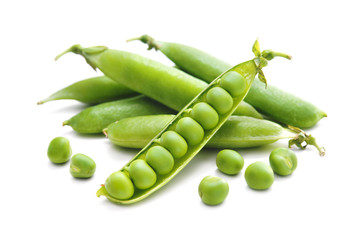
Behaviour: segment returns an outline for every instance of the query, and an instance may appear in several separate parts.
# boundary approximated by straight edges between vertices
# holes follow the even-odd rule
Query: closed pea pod
[[[143,94],[174,110],[179,111],[189,102],[209,85],[203,81],[192,76],[182,71],[136,54],[123,51],[109,49],[103,46],[99,46],[90,48],[84,48],[79,45],[74,45],[63,53],[57,56],[56,59],[68,52],[73,52],[82,55],[86,60],[94,69],[98,68],[108,77],[133,91]],[[258,118],[263,118],[251,105],[243,103],[239,105],[233,114],[240,115],[246,115]]]
[[[190,117],[194,107],[201,102],[206,103],[206,93],[211,89],[215,87],[219,87],[222,78],[226,72],[222,74],[211,83],[191,101],[166,125],[162,131],[158,133],[152,141],[151,141],[122,168],[122,170],[126,170],[134,162],[145,158],[148,151],[155,146],[160,145],[168,149],[169,151],[174,157],[174,167],[168,174],[162,175],[158,175],[155,184],[146,189],[137,188],[131,198],[125,200],[116,198],[107,193],[106,186],[100,188],[97,193],[98,196],[104,195],[110,200],[116,203],[127,204],[133,203],[142,200],[163,186],[168,182],[191,161],[194,156],[200,151],[211,138],[221,127],[231,115],[246,95],[246,91],[241,95],[233,98],[233,105],[230,111],[225,114],[219,115],[219,119],[217,125],[208,130],[204,129],[204,138],[199,144],[189,147],[184,155],[174,156],[175,151],[170,149],[169,146],[164,146],[167,141],[163,138],[165,134],[174,133],[180,136],[179,134],[175,132],[177,122],[185,117]],[[260,52],[258,42],[256,41],[253,47],[253,52],[256,54],[254,59],[237,65],[227,71],[228,72],[233,71],[237,72],[243,76],[247,91],[250,87],[252,82],[257,74],[265,81],[265,78],[261,68],[267,65],[267,61]],[[107,61],[113,61],[116,55],[109,56],[103,55],[105,56],[98,56],[98,60],[94,60],[98,66],[99,65]],[[81,51],[88,53],[94,53],[89,49],[82,49]],[[129,174],[131,177],[131,173],[129,170]]]
[[[292,94],[286,92],[278,88],[269,85],[266,90],[260,79],[255,79],[251,88],[244,101],[249,103],[261,112],[271,117],[277,121],[293,126],[301,128],[309,128],[315,125],[321,118],[328,116],[321,110],[313,104],[306,101]],[[231,65],[200,50],[192,47],[181,44],[169,42],[157,41],[148,35],[144,35],[130,40],[139,40],[144,43],[149,45],[149,49],[153,48],[160,51],[177,65],[181,69],[190,74],[207,82],[211,82],[220,74],[231,67]],[[276,56],[282,56],[290,60],[291,56],[271,51],[263,51],[265,58],[270,59]],[[237,91],[234,87],[231,91]],[[237,74],[230,74],[235,76]],[[229,79],[233,77],[231,75]]]
[[[209,141],[205,147],[208,148],[246,148],[257,147],[273,143],[281,139],[289,139],[289,146],[296,145],[301,149],[305,149],[306,145],[314,145],[318,150],[321,156],[325,154],[324,148],[319,147],[313,136],[307,134],[299,129],[292,128],[290,129],[285,128],[278,124],[268,120],[259,119],[243,116],[231,116]],[[143,116],[127,118],[121,120],[108,126],[108,128],[104,129],[104,133],[112,143],[122,147],[135,148],[143,148],[152,139],[173,119],[174,115],[150,115],[148,116]]]
[[[158,114],[170,113],[174,112],[172,110],[144,96],[137,96],[135,97],[109,102],[104,103],[94,106],[85,109],[68,120],[64,121],[62,125],[67,125],[72,127],[76,132],[83,133],[99,133],[110,124],[118,120],[129,117],[138,116]]]
[[[51,101],[58,100],[62,100],[66,99],[75,100],[88,104],[95,104],[121,99],[137,95],[139,94],[105,76],[98,76],[100,77],[95,77],[76,82],[54,93],[48,97],[38,102],[38,104],[42,104]]]

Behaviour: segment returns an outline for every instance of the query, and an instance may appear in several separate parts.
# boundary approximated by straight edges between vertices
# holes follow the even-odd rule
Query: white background
[[[2,1],[0,7],[1,119],[1,175],[0,234],[2,239],[182,239],[187,238],[196,239],[327,239],[359,239],[359,196],[360,162],[358,149],[359,129],[359,15],[356,1],[194,1],[57,1],[34,1]],[[308,130],[328,152],[322,159],[312,147],[304,151],[295,150],[299,161],[297,170],[290,177],[277,177],[271,189],[261,192],[251,190],[246,185],[243,173],[232,177],[217,172],[215,163],[216,151],[204,150],[177,176],[166,186],[142,202],[128,206],[115,205],[103,198],[96,198],[95,192],[110,173],[121,168],[138,150],[126,150],[113,146],[104,136],[86,136],[77,134],[69,127],[62,127],[61,123],[87,106],[73,101],[59,101],[37,106],[37,101],[76,81],[101,74],[92,70],[81,57],[70,54],[55,62],[53,57],[73,44],[79,43],[85,46],[101,45],[138,53],[171,65],[170,61],[159,53],[146,51],[146,46],[139,43],[125,43],[126,39],[139,36],[146,33],[159,40],[184,43],[199,48],[233,64],[252,58],[251,46],[257,37],[263,50],[268,48],[292,54],[294,60],[275,59],[264,69],[268,82],[314,103],[328,114],[315,128]],[[75,180],[69,173],[69,164],[58,166],[50,163],[46,155],[48,143],[56,136],[64,136],[70,140],[74,153],[85,153],[97,162],[97,171],[90,180]],[[204,205],[198,196],[197,187],[202,178],[208,175],[222,176],[230,183],[230,193],[223,204],[213,207]],[[245,159],[245,167],[256,160],[267,161],[270,151],[276,147],[287,145],[285,140],[275,144],[251,150],[239,150]]]

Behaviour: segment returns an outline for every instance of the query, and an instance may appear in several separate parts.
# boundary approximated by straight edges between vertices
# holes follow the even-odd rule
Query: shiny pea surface
[[[166,174],[170,172],[173,169],[174,165],[174,159],[170,152],[163,147],[161,146],[153,146],[147,151],[145,161],[159,174]]]
[[[228,112],[232,108],[233,104],[233,100],[232,97],[227,91],[220,87],[215,87],[211,89],[210,89],[206,95],[206,99],[209,104],[220,114],[224,114]]]
[[[189,145],[195,145],[201,142],[204,136],[204,131],[200,124],[193,119],[189,117],[185,117],[181,119],[180,119],[176,125],[176,132],[177,132],[182,136],[183,136]]]
[[[274,181],[274,173],[271,167],[267,164],[263,162],[259,161],[258,161],[251,164],[246,168],[245,175],[245,179],[249,187],[256,190],[264,190],[270,188]]]
[[[209,104],[204,102],[200,102],[200,103],[195,104],[190,113],[190,116],[198,122],[200,123],[200,124],[205,130],[209,130],[213,128],[217,125],[219,121],[219,117],[216,111]]]
[[[128,199],[132,197],[134,193],[134,186],[127,174],[122,171],[118,171],[113,173],[106,179],[104,186],[108,194],[113,197],[119,199],[123,200]]]
[[[269,159],[270,165],[274,172],[279,175],[286,176],[292,174],[293,172],[297,167],[297,158],[295,153],[291,150],[287,148],[275,148],[271,153],[269,157]]]
[[[74,155],[71,159],[70,164],[70,172],[73,177],[78,178],[88,178],[92,177],[95,172],[96,168],[96,164],[94,160],[91,158],[83,154],[78,153]]]
[[[223,202],[226,198],[229,192],[229,186],[227,182],[223,179],[219,177],[211,176],[205,176],[207,177],[203,178],[199,185],[198,190],[199,195],[201,199],[205,204],[210,205],[217,205]]]
[[[240,74],[236,72],[230,72],[223,76],[223,77],[220,82],[220,86],[226,90],[228,92],[234,97],[241,95],[246,90],[246,86],[244,77]]]
[[[216,164],[219,170],[224,173],[230,175],[234,175],[239,173],[242,169],[244,165],[244,160],[242,156],[237,152],[233,150],[229,149],[225,149],[221,151],[217,154],[216,160]]]
[[[159,143],[169,151],[175,158],[179,158],[185,155],[188,149],[188,146],[184,138],[174,131],[167,131],[162,134]]]
[[[48,157],[51,162],[59,164],[67,162],[70,158],[72,153],[72,151],[69,140],[67,138],[63,137],[55,137],[50,143],[48,147],[47,153]]]
[[[154,171],[147,163],[147,162],[141,159],[136,159],[138,160],[133,161],[127,169],[129,173],[130,177],[133,181],[136,188],[141,189],[145,189],[149,188],[154,185],[157,179],[156,173]]]

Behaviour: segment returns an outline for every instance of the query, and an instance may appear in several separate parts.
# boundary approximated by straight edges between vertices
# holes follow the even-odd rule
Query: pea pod
[[[275,120],[285,124],[301,128],[309,128],[315,125],[321,118],[328,116],[324,112],[314,105],[298,97],[272,86],[268,86],[265,90],[264,84],[256,78],[245,100],[253,106],[259,111],[269,116]],[[208,54],[198,49],[188,46],[176,43],[156,41],[148,35],[144,35],[139,38],[129,39],[132,40],[139,40],[149,45],[149,49],[159,50],[177,65],[181,69],[188,73],[205,81],[210,82],[220,74],[231,66],[227,63]],[[264,52],[270,59],[273,52]],[[289,58],[290,56],[283,56]]]
[[[172,109],[179,111],[201,91],[209,85],[203,81],[192,76],[176,68],[170,67],[156,61],[128,52],[108,49],[102,46],[93,48],[83,48],[79,45],[74,45],[62,54],[58,55],[56,59],[68,52],[73,52],[84,56],[87,62],[94,68],[98,67],[104,74],[116,82],[136,92],[143,94]],[[239,105],[234,113],[236,115],[244,115],[259,118],[263,116],[258,112],[249,104],[244,102]]]
[[[208,148],[248,148],[257,147],[273,143],[281,139],[290,139],[289,145],[297,145],[303,149],[306,144],[313,145],[319,150],[320,154],[324,154],[324,149],[318,146],[315,141],[308,143],[311,139],[307,134],[298,129],[293,128],[289,129],[271,121],[244,116],[231,116],[209,141],[205,147]],[[172,120],[175,115],[150,115],[148,116],[142,116],[126,118],[111,124],[103,131],[104,133],[112,143],[122,147],[133,148],[143,148],[152,139]]]
[[[105,76],[98,76],[100,77],[95,77],[76,82],[54,93],[48,97],[38,102],[38,104],[42,104],[50,101],[66,99],[76,100],[88,104],[98,104],[100,103],[131,97],[139,94]]]
[[[257,40],[252,48],[255,55],[254,59],[237,65],[223,73],[206,87],[181,110],[165,127],[155,138],[151,141],[131,160],[117,173],[122,172],[125,177],[124,184],[118,182],[113,178],[113,174],[106,180],[106,184],[99,189],[97,193],[98,196],[104,195],[110,200],[117,203],[128,204],[142,200],[160,188],[169,181],[190,162],[193,157],[197,154],[220,128],[231,115],[246,95],[256,75],[259,75],[262,80],[266,81],[263,73],[261,69],[267,65],[267,60],[260,51]],[[152,184],[150,180],[154,179],[153,177],[149,178],[145,187],[138,188],[135,186],[134,195],[118,198],[116,196],[121,196],[121,192],[125,190],[134,188],[133,184],[129,184],[129,179],[136,183],[139,182],[138,173],[133,175],[127,170],[131,167],[133,163],[145,159],[149,150],[159,145],[165,147],[172,155],[174,159],[174,167],[169,173],[157,176],[156,181]],[[121,65],[122,53],[114,50],[110,50],[104,47],[82,48],[78,46],[71,50],[84,56],[89,63],[95,68],[96,67],[114,79],[120,74],[119,70]],[[235,95],[231,95],[228,93],[231,89],[224,88],[226,95],[220,95],[217,101],[220,101],[229,95],[232,99],[230,108],[227,112],[222,108],[220,113],[212,108],[211,104],[207,103],[207,95],[212,88],[220,87],[224,81],[228,81],[227,77],[232,74],[236,74],[238,78],[231,78],[231,85],[242,90]],[[182,136],[176,132],[176,126],[180,120],[186,117],[190,117],[199,122],[204,129],[204,136],[201,142],[195,145],[188,146]],[[141,89],[138,83],[131,83]],[[210,114],[208,119],[204,118],[205,114]],[[141,169],[148,169],[147,165]],[[160,91],[152,89],[155,93]],[[174,141],[180,143],[174,145]],[[215,100],[211,100],[212,104]],[[212,111],[215,111],[215,116]],[[201,104],[203,105],[197,108]]]
[[[80,133],[99,133],[110,124],[118,120],[125,118],[137,116],[160,114],[170,113],[174,113],[174,111],[142,95],[130,98],[109,102],[104,103],[87,108],[82,111],[68,120],[64,121],[62,125],[67,125],[72,127],[76,131]]]

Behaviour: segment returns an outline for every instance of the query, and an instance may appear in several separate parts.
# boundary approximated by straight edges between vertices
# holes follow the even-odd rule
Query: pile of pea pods
[[[124,166],[111,174],[97,192],[97,196],[104,196],[111,201],[120,204],[130,204],[142,200],[166,184],[179,172],[204,148],[216,148],[220,150],[216,158],[216,166],[222,173],[230,175],[238,174],[244,166],[244,159],[235,149],[261,146],[282,139],[289,139],[288,147],[274,149],[269,155],[269,164],[261,161],[250,164],[245,171],[244,177],[249,187],[256,190],[266,190],[274,183],[274,173],[283,176],[290,175],[297,168],[297,157],[290,148],[294,145],[302,149],[312,144],[323,157],[325,149],[319,146],[314,137],[301,129],[310,129],[327,114],[309,102],[268,84],[262,69],[275,57],[282,57],[290,60],[292,56],[270,50],[260,51],[260,43],[256,40],[252,48],[255,58],[233,66],[198,49],[178,43],[156,41],[147,34],[129,41],[138,40],[148,45],[148,49],[155,49],[162,53],[174,63],[176,67],[171,67],[145,57],[132,53],[99,46],[85,48],[79,45],[74,45],[56,57],[56,60],[63,55],[70,52],[81,55],[93,69],[98,69],[105,75],[76,82],[58,91],[37,103],[42,104],[53,100],[72,99],[88,104],[88,107],[63,123],[77,132],[85,134],[103,133],[112,143],[122,147],[142,149]],[[199,196],[206,205],[218,205],[224,201],[229,191],[228,183],[220,177],[207,176],[199,183]],[[70,171],[75,178],[89,178],[94,174],[97,164],[89,157],[82,154],[76,154],[71,158]],[[70,159],[72,152],[69,141],[63,137],[57,137],[50,142],[48,149],[48,158],[56,164],[66,162]]]

